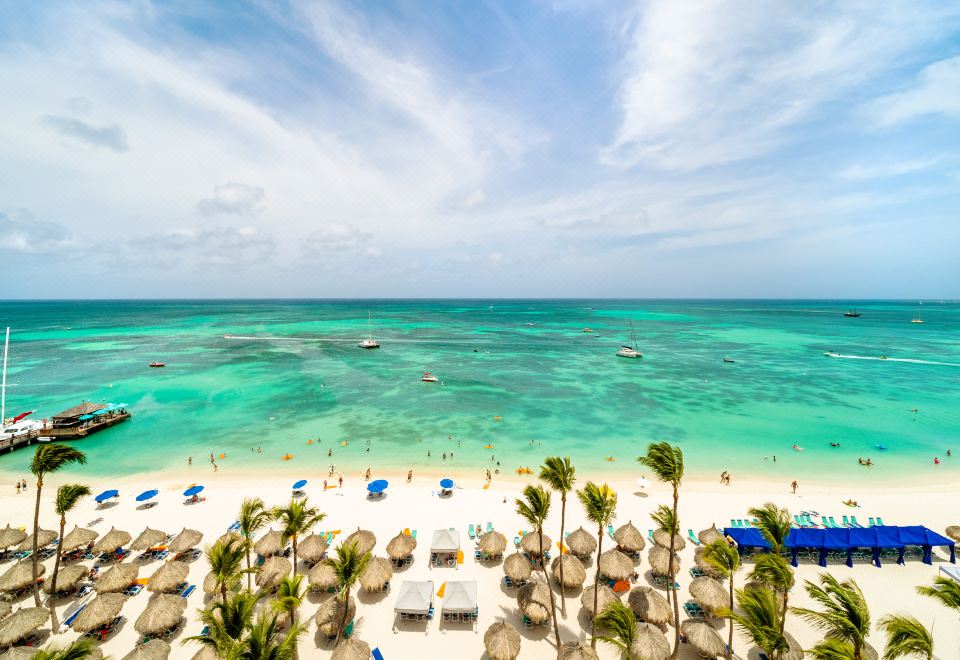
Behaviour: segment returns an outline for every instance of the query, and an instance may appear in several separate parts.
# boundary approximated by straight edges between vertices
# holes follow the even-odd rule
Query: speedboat
[[[154,361],[156,362],[151,362],[148,367],[154,368],[158,368],[165,367],[166,363],[162,362],[158,362]]]
[[[643,356],[641,352],[630,346],[623,345],[617,352],[616,355],[620,357],[631,358],[642,358]]]
[[[734,361],[733,359],[724,357],[723,360],[724,363],[735,363],[735,359]]]
[[[439,378],[429,372],[425,372],[421,377],[421,381],[426,382],[439,382]]]
[[[588,327],[584,327],[582,331],[584,333],[591,333],[594,331],[590,328]]]

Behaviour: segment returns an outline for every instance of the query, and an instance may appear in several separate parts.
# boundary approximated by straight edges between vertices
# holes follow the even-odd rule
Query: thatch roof
[[[573,588],[582,586],[586,578],[586,574],[585,569],[581,561],[576,556],[569,555],[559,555],[552,560],[551,567],[552,573],[555,579],[560,583],[560,563],[563,562],[563,582],[560,586]]]
[[[331,660],[369,660],[371,652],[370,645],[354,637],[342,641],[334,650],[331,656]]]
[[[254,546],[255,552],[260,555],[267,556],[279,553],[283,550],[282,536],[280,532],[275,530],[271,529],[262,536],[257,541]]]
[[[513,626],[503,621],[499,621],[492,624],[484,634],[484,645],[490,660],[514,660],[519,655],[521,640],[519,633]]]
[[[72,589],[83,579],[89,574],[89,569],[85,566],[81,564],[70,564],[72,565],[63,566],[59,569],[56,580],[56,588],[58,593],[62,593]],[[53,585],[52,578],[45,581],[41,588],[48,594],[52,593]]]
[[[956,541],[960,542],[960,525],[953,525],[947,527],[945,531],[946,535],[950,538]]]
[[[73,629],[82,633],[88,632],[108,624],[118,615],[128,596],[118,593],[106,593],[99,595],[82,610],[72,624]]]
[[[649,623],[638,623],[636,639],[630,648],[630,652],[633,657],[640,658],[644,660],[665,660],[670,657],[670,645],[665,635],[659,627]]]
[[[0,648],[4,648],[12,645],[31,634],[35,630],[45,624],[49,619],[49,612],[46,608],[28,607],[16,611],[0,623]]]
[[[12,565],[0,578],[0,592],[15,592],[33,583],[32,561],[25,561]],[[37,569],[37,575],[42,576],[46,570],[44,564],[38,564]]]
[[[38,652],[37,648],[29,646],[19,646],[17,647],[12,647],[8,649],[0,655],[0,660],[31,660]]]
[[[539,624],[551,618],[551,608],[549,586],[545,583],[537,580],[528,582],[518,591],[518,604],[524,615],[528,617],[534,624]]]
[[[601,554],[598,559],[598,565],[600,574],[616,581],[629,579],[634,572],[634,565],[631,559],[621,552],[615,549],[611,549]]]
[[[186,552],[194,548],[198,547],[203,537],[202,533],[196,530],[188,529],[184,528],[181,532],[174,537],[168,545],[168,551],[172,553],[181,553]]]
[[[39,529],[37,535],[37,549],[43,548],[58,538],[57,532],[49,530]],[[25,537],[23,541],[19,545],[17,549],[19,552],[32,551],[33,547],[33,534],[31,533]]]
[[[480,536],[478,543],[478,548],[480,552],[488,556],[502,555],[506,548],[507,540],[505,536],[497,531],[492,530]]]
[[[215,544],[219,544],[224,545],[224,544],[231,545],[235,543],[241,543],[244,538],[237,533],[232,531],[228,531],[219,537],[215,542]]]
[[[376,537],[372,532],[359,529],[352,533],[342,541],[342,545],[346,547],[352,543],[357,543],[358,551],[362,554],[372,551],[376,544]]]
[[[0,600],[0,622],[12,613],[12,606],[10,602],[5,600]]]
[[[660,546],[669,550],[671,535],[667,530],[661,529],[654,530],[653,536],[655,544]],[[674,551],[677,552],[682,551],[685,547],[685,542],[682,536],[678,532],[674,538]]]
[[[0,549],[3,549],[20,544],[27,536],[26,532],[17,528],[13,528],[8,524],[4,529],[0,530]]]
[[[616,593],[607,585],[601,584],[599,588],[597,599],[597,608],[601,613],[611,604],[619,599]],[[597,585],[592,585],[583,590],[581,597],[581,605],[591,617],[594,616],[594,592]]]
[[[332,567],[321,562],[312,567],[308,574],[309,583],[314,587],[321,590],[335,588],[339,586],[337,575]]]
[[[655,545],[648,553],[649,560],[652,574],[659,576],[666,576],[670,574],[670,567],[669,550],[659,545]],[[674,552],[672,564],[674,576],[680,569],[680,560],[678,555]]]
[[[395,560],[402,560],[410,556],[417,547],[417,540],[410,535],[401,532],[387,543],[386,550],[387,555]]]
[[[717,611],[723,607],[729,605],[729,597],[727,592],[721,584],[711,577],[703,576],[692,580],[689,586],[689,591],[695,602],[699,604],[704,610],[711,614]]]
[[[638,619],[656,625],[673,624],[673,612],[671,606],[662,594],[648,586],[640,586],[631,590],[627,599],[628,604]]]
[[[148,591],[159,593],[167,593],[172,591],[185,580],[189,572],[189,567],[186,563],[179,561],[168,561],[155,571],[150,578],[148,585]]]
[[[723,655],[726,650],[726,643],[716,630],[708,623],[701,619],[688,619],[681,622],[681,630],[687,639],[688,643],[704,657],[715,657]]]
[[[257,586],[264,590],[268,590],[274,588],[281,580],[292,572],[293,568],[291,561],[281,556],[272,556],[267,559],[261,567],[255,578],[255,582]]]
[[[597,549],[597,541],[595,537],[581,526],[581,527],[571,533],[567,538],[565,543],[570,553],[582,558],[589,556]]]
[[[645,548],[645,541],[641,531],[631,524],[633,522],[629,522],[615,530],[614,536],[619,548],[628,552],[639,552]]]
[[[219,657],[215,649],[210,645],[204,644],[199,651],[198,651],[193,655],[191,660],[219,660]]]
[[[204,593],[210,595],[220,593],[220,587],[217,582],[217,574],[210,572],[205,576],[202,587]],[[228,593],[235,590],[240,582],[240,578],[235,578],[234,581],[228,581],[226,585]]]
[[[566,642],[561,645],[559,649],[559,660],[599,660],[599,657],[595,650],[587,643],[576,641],[578,642]]]
[[[703,545],[708,545],[718,540],[725,540],[725,538],[721,532],[714,525],[709,528],[702,530],[698,533],[698,538]]]
[[[153,639],[142,645],[139,645],[122,659],[125,660],[167,660],[171,651],[170,645],[166,642],[160,639]]]
[[[52,421],[70,420],[88,414],[94,413],[107,407],[106,404],[89,402],[84,402],[52,416]]]
[[[139,568],[136,564],[130,563],[121,563],[115,565],[104,573],[94,584],[94,588],[99,594],[120,592],[127,588],[137,580],[138,576]]]
[[[392,564],[387,559],[380,557],[371,557],[359,579],[360,584],[363,589],[369,592],[380,590],[389,581],[393,574]]]
[[[723,573],[715,566],[706,560],[704,556],[704,547],[699,547],[695,549],[694,556],[694,560],[695,566],[705,574],[716,579],[720,579],[723,577]]]
[[[334,597],[329,599],[321,605],[317,611],[315,618],[318,630],[322,634],[328,636],[335,636],[343,614],[341,607],[342,604],[339,598]],[[346,622],[349,623],[355,615],[356,611],[356,603],[351,595],[346,602],[347,613]]]
[[[503,569],[506,576],[515,582],[521,582],[530,578],[532,570],[530,562],[526,557],[518,553],[513,553],[506,557],[503,563]]]
[[[785,631],[784,636],[788,644],[788,650],[781,655],[781,660],[804,660],[804,651],[798,640],[790,633]],[[869,651],[865,647],[863,655],[865,660],[870,660],[870,649],[874,651],[873,659],[876,660],[876,652],[871,646]]]
[[[307,536],[298,542],[297,550],[298,558],[311,565],[317,562],[323,557],[327,550],[328,545],[325,536],[321,536],[316,534],[312,534]]]
[[[127,544],[131,541],[132,537],[129,533],[111,527],[111,530],[97,541],[92,550],[94,555],[106,552],[113,552]]]
[[[541,544],[540,533],[534,532],[525,534],[521,540],[521,548],[525,551],[532,554],[539,555],[541,546],[544,552],[550,551],[552,541],[549,536],[543,535]]]
[[[90,529],[82,528],[75,526],[62,540],[60,544],[60,551],[65,552],[73,550],[87,545],[100,535],[95,531]]]
[[[160,545],[166,540],[167,536],[165,532],[147,527],[129,546],[131,550],[138,551],[143,551]]]
[[[187,600],[177,595],[169,594],[159,594],[151,600],[146,608],[137,619],[134,626],[136,631],[144,635],[155,635],[171,629],[181,621],[187,604]]]

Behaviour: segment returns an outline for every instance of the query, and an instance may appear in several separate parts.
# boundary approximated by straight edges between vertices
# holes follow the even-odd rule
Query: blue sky
[[[0,8],[0,297],[593,297],[827,297],[960,298],[960,5],[943,2],[548,2],[142,2],[4,3]]]

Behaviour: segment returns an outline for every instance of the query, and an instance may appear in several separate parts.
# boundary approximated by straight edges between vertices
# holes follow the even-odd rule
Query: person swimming
[[[840,443],[838,442],[830,442],[830,446],[833,447],[840,447]]]

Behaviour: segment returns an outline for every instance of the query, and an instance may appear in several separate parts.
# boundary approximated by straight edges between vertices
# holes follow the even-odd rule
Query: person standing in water
[[[793,480],[791,484],[793,494],[796,494],[798,488],[798,484],[797,480]]]

